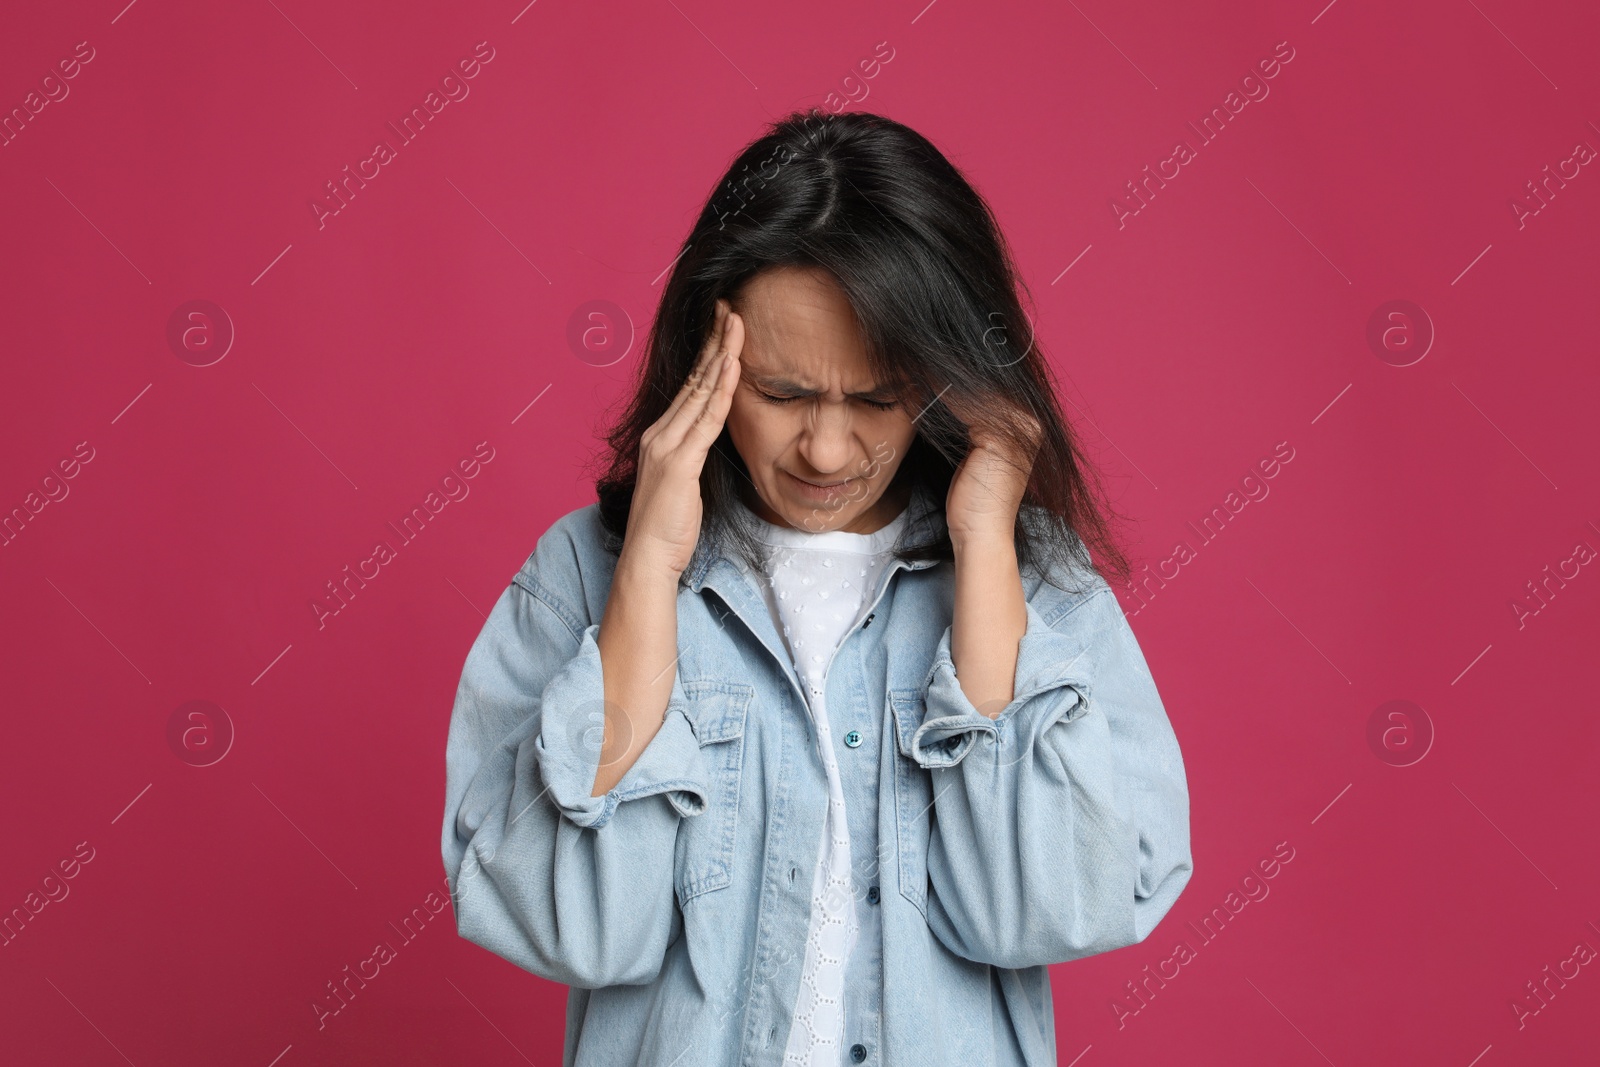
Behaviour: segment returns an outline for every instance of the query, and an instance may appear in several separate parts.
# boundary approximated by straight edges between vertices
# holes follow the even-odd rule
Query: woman
[[[449,729],[443,851],[460,934],[534,973],[570,986],[564,1065],[1055,1065],[1049,965],[1132,944],[1149,935],[1191,877],[1183,759],[1142,653],[1089,549],[1114,578],[1128,573],[1016,296],[1018,281],[988,207],[926,138],[879,115],[809,113],[782,120],[742,153],[698,219],[664,291],[630,405],[614,429],[596,503],[560,517],[511,581],[467,657]]]

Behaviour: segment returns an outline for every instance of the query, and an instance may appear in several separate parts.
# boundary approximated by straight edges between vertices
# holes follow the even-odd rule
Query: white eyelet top
[[[860,623],[908,517],[906,510],[873,534],[832,531],[817,533],[774,525],[751,513],[760,539],[769,546],[764,569],[767,582],[762,588],[807,694],[827,784],[829,801],[814,879],[809,927],[799,992],[784,1059],[785,1067],[839,1067],[844,1058],[844,981],[847,963],[860,931],[853,886],[849,835],[841,781],[825,704],[826,670],[846,635]]]

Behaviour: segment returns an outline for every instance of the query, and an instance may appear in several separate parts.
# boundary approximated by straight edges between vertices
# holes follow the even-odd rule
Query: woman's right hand
[[[703,510],[699,479],[709,450],[721,432],[739,379],[744,330],[742,319],[725,299],[718,299],[709,336],[692,371],[667,411],[641,435],[639,463],[623,549],[633,563],[654,563],[677,577],[687,568],[698,541]]]

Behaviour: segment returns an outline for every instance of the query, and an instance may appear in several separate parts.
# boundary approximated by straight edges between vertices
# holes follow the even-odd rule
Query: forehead
[[[822,386],[836,380],[871,383],[865,341],[847,296],[828,273],[817,268],[783,267],[768,269],[746,284],[736,305],[747,326],[745,348],[741,361],[749,375],[781,377],[800,385]]]

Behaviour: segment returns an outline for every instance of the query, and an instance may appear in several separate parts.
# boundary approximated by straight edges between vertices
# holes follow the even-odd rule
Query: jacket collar
[[[731,602],[731,594],[736,586],[750,592],[755,577],[750,575],[749,568],[722,536],[706,534],[699,541],[684,574],[684,585],[697,593],[709,586]],[[919,484],[914,487],[907,509],[909,514],[905,538],[912,543],[921,543],[931,538],[945,526],[942,504],[926,486]],[[919,570],[936,565],[937,560],[897,561],[909,570]]]
[[[787,653],[761,589],[762,576],[751,571],[749,565],[727,544],[725,537],[703,533],[681,580],[698,595],[707,588],[715,591],[773,658],[802,702],[806,701],[802,684]],[[905,537],[914,544],[927,539],[945,523],[943,509],[930,493],[918,487],[907,506],[910,510]],[[880,578],[879,596],[883,594],[897,569],[918,570],[932,567],[941,561],[936,559],[908,561],[893,558]],[[685,660],[692,666],[694,650],[686,650]]]

